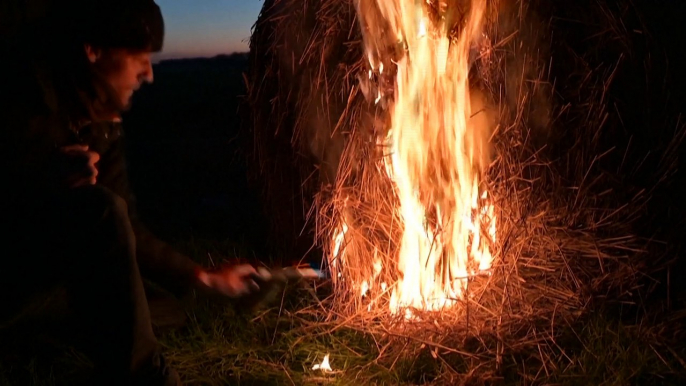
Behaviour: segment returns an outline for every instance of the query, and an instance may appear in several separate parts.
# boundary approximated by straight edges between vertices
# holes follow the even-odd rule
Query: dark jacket
[[[0,212],[9,228],[26,213],[38,207],[61,189],[54,179],[55,173],[54,156],[60,147],[78,143],[86,144],[101,156],[98,166],[98,182],[126,200],[136,239],[138,261],[142,275],[176,293],[183,292],[192,282],[197,264],[187,257],[175,251],[148,231],[140,221],[136,213],[135,199],[130,189],[126,171],[122,126],[121,122],[106,122],[88,123],[83,104],[87,101],[77,91],[78,82],[68,76],[48,59],[29,55],[23,56],[14,50],[10,60],[2,63],[3,75],[8,78],[0,89],[0,148],[2,159],[0,180],[5,181],[5,188],[0,188]]]

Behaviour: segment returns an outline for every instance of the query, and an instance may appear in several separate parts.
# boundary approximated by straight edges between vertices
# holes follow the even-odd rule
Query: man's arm
[[[137,260],[143,276],[178,294],[183,293],[195,286],[197,282],[196,275],[200,266],[188,257],[178,252],[155,236],[143,225],[137,214],[135,198],[130,188],[127,173],[125,159],[121,125],[113,122],[112,127],[103,129],[109,131],[108,136],[112,143],[104,149],[99,165],[98,183],[108,188],[125,199],[129,207],[129,214],[136,238]],[[102,136],[96,134],[95,136],[103,140]]]

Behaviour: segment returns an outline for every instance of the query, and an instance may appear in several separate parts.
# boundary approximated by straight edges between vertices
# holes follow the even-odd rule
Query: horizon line
[[[197,59],[210,59],[219,57],[223,56],[227,56],[245,54],[249,54],[249,49],[244,51],[235,51],[228,53],[199,54],[178,54],[174,53],[166,54],[162,54],[158,53],[154,55],[152,62],[155,64],[165,61],[172,60]]]

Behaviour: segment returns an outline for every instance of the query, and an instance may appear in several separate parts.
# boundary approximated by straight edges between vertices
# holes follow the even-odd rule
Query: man
[[[153,81],[151,53],[161,50],[164,30],[161,12],[153,0],[72,0],[59,3],[54,24],[45,24],[43,31],[33,30],[25,40],[8,43],[3,49],[4,82],[0,92],[2,107],[0,124],[3,189],[0,198],[0,209],[6,226],[1,241],[4,253],[0,258],[0,329],[34,299],[44,297],[58,287],[65,290],[79,345],[93,360],[99,377],[95,384],[140,385],[178,385],[178,375],[166,365],[151,326],[150,315],[142,281],[145,277],[177,293],[193,288],[215,291],[231,297],[240,296],[255,289],[252,266],[244,265],[212,272],[204,269],[188,258],[174,251],[145,230],[136,217],[133,198],[129,190],[123,157],[120,113],[130,105],[132,94],[144,83]]]

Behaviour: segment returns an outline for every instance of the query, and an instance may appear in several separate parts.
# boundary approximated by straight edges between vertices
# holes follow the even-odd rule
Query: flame
[[[329,354],[326,354],[323,359],[321,363],[313,365],[312,370],[321,370],[325,372],[329,372],[333,371],[331,367],[330,366],[329,358]]]
[[[493,261],[490,245],[496,240],[496,218],[487,193],[481,189],[480,180],[488,163],[489,124],[472,105],[483,104],[482,96],[469,88],[470,47],[481,37],[486,1],[480,0],[471,1],[458,37],[451,39],[450,35],[458,13],[457,6],[444,1],[437,5],[438,17],[430,13],[425,1],[411,0],[356,0],[356,7],[361,20],[366,53],[371,69],[380,75],[389,76],[388,66],[395,64],[395,87],[392,95],[377,95],[375,103],[386,97],[390,118],[388,134],[382,141],[392,151],[383,161],[384,171],[394,184],[399,204],[398,210],[404,226],[397,258],[398,282],[390,286],[390,311],[412,317],[412,309],[434,311],[452,306],[464,296],[469,277],[491,268]],[[371,255],[367,261],[374,261],[373,275],[358,281],[362,296],[366,295],[385,264]],[[334,257],[340,258],[346,252],[342,242],[348,227],[344,223],[334,237]],[[391,58],[387,52],[390,43],[403,48],[401,58]],[[389,42],[389,36],[398,37],[396,42]],[[384,75],[384,61],[387,69]]]

